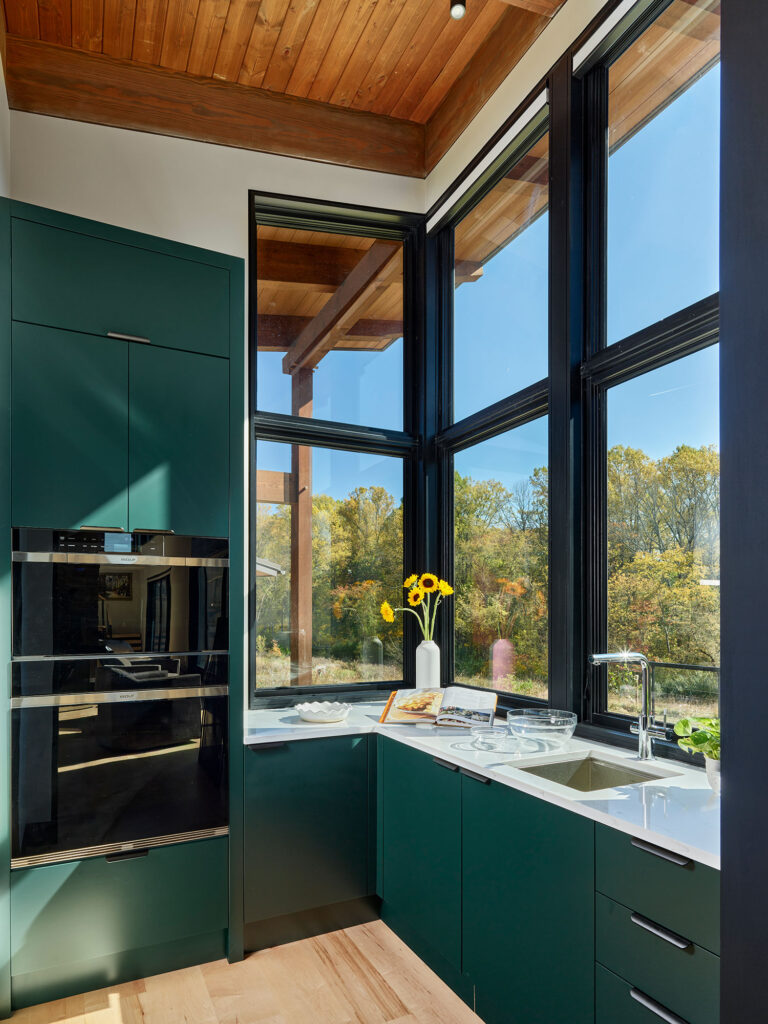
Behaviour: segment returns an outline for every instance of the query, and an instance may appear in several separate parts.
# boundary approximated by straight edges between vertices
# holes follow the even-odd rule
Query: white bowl
[[[352,706],[343,702],[317,701],[295,705],[295,709],[302,720],[314,723],[331,723],[340,722],[346,719]]]

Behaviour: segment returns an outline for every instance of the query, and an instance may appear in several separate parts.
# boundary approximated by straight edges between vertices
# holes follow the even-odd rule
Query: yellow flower
[[[444,580],[440,579],[438,583],[438,587],[440,592],[443,597],[451,596],[454,592],[453,588]]]
[[[424,600],[425,592],[421,586],[414,586],[410,591],[408,595],[408,602],[411,607],[416,607]]]
[[[403,584],[403,588],[407,589],[417,582],[418,576],[414,573],[407,577]]]
[[[391,623],[394,621],[394,613],[392,608],[388,602],[384,601],[381,605],[380,610],[382,617],[386,623]]]
[[[426,593],[430,593],[436,591],[438,588],[439,583],[438,578],[435,574],[427,572],[428,573],[423,573],[419,580],[419,587]]]

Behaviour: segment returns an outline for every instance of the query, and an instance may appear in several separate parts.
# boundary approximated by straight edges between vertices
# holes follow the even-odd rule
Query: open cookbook
[[[420,721],[430,721],[442,726],[460,726],[467,727],[484,724],[489,725],[493,724],[498,696],[492,692],[456,686],[450,686],[443,689],[403,689],[392,693],[379,720],[381,724],[414,724]]]

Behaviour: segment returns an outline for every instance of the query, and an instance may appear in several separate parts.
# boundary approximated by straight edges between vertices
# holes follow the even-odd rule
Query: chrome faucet
[[[641,706],[637,724],[630,725],[630,731],[638,736],[638,759],[653,759],[652,739],[666,737],[666,711],[662,723],[657,723],[655,719],[650,683],[649,663],[647,658],[641,653],[625,651],[613,653],[591,654],[588,658],[589,663],[595,665],[621,665],[627,667],[639,667],[641,676]]]

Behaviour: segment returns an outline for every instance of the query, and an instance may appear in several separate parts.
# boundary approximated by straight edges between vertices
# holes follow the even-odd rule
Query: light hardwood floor
[[[479,1019],[381,920],[254,953],[237,965],[218,961],[21,1010],[12,1016],[13,1024],[483,1024]]]

